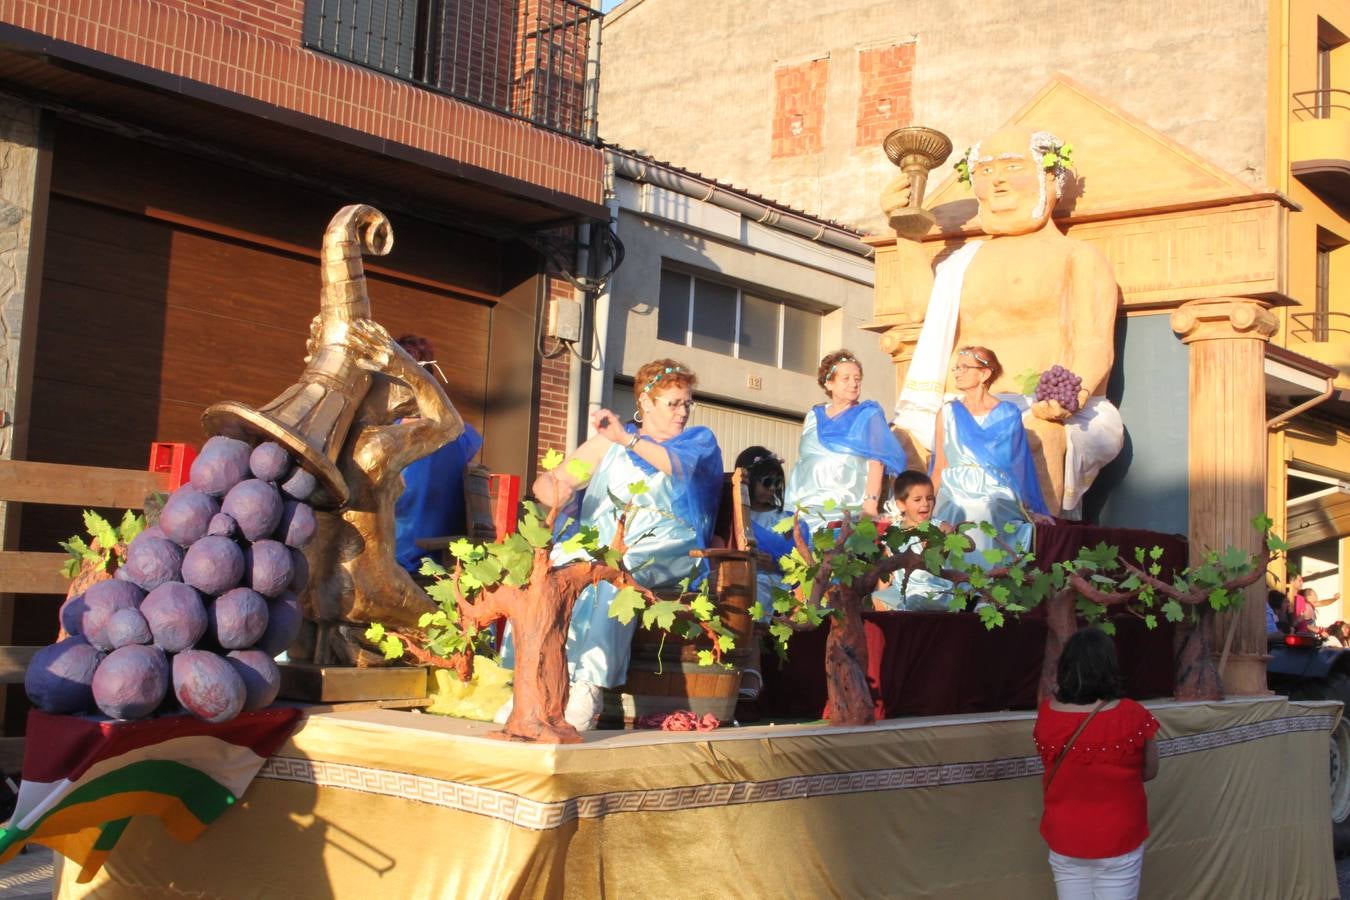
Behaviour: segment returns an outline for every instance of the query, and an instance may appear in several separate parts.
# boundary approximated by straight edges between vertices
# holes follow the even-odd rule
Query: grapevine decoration
[[[114,526],[93,510],[83,510],[83,520],[89,540],[78,534],[58,543],[71,557],[62,564],[61,572],[68,580],[79,581],[77,593],[82,593],[84,588],[98,580],[112,576],[125,559],[127,545],[146,528],[145,517],[130,510],[125,511],[118,525]]]
[[[838,530],[824,529],[807,540],[797,532],[794,550],[779,561],[790,589],[775,588],[770,633],[782,656],[792,632],[817,627],[827,618],[833,619],[825,656],[832,725],[859,725],[875,721],[874,707],[865,680],[867,662],[860,603],[887,577],[906,580],[912,571],[925,570],[953,583],[947,605],[952,612],[971,608],[991,630],[1043,603],[1046,607],[1048,633],[1039,691],[1042,698],[1052,692],[1061,647],[1076,630],[1079,617],[1114,634],[1107,612],[1115,609],[1140,618],[1150,630],[1161,620],[1189,625],[1175,659],[1177,699],[1218,699],[1222,694],[1211,660],[1207,622],[1215,613],[1236,609],[1243,600],[1242,589],[1264,577],[1271,557],[1287,548],[1270,530],[1271,520],[1259,516],[1252,525],[1265,535],[1262,552],[1252,556],[1234,547],[1207,553],[1200,563],[1164,579],[1161,565],[1162,547],[1138,548],[1130,559],[1108,544],[1081,549],[1075,559],[1040,569],[1032,552],[1019,550],[1001,539],[1017,529],[1014,523],[1005,524],[1003,536],[991,523],[963,523],[947,534],[930,522],[908,529],[893,523],[881,531],[874,521],[844,513]],[[995,546],[977,553],[967,533],[977,528],[994,539]],[[796,528],[795,516],[776,526],[783,533]]]
[[[559,519],[563,507],[544,511],[537,503],[526,501],[517,532],[489,545],[459,540],[448,547],[455,564],[449,570],[431,560],[424,561],[422,571],[436,580],[427,590],[441,609],[421,616],[419,633],[372,625],[365,635],[390,658],[408,657],[425,662],[431,657],[451,656],[463,680],[469,679],[472,653],[481,649],[481,629],[501,617],[510,619],[515,646],[514,701],[502,735],[508,739],[550,743],[580,742],[580,736],[564,718],[568,686],[565,651],[568,624],[575,601],[586,587],[604,581],[619,589],[609,606],[609,614],[626,624],[640,614],[642,625],[684,637],[705,636],[709,648],[698,653],[701,664],[720,664],[724,653],[734,649],[734,637],[718,616],[706,582],[695,594],[682,590],[677,597],[661,596],[636,582],[622,559],[629,548],[628,522],[637,498],[648,490],[644,482],[628,485],[628,499],[613,497],[621,511],[615,535],[608,545],[601,543],[597,528]],[[571,460],[568,472],[580,481],[588,480],[591,471],[586,462]],[[558,467],[564,456],[550,450],[540,464],[545,472]],[[582,560],[553,563],[552,552],[557,542],[563,551]]]
[[[278,443],[266,442],[255,446],[219,435],[208,440],[191,468],[190,481],[169,496],[154,527],[128,512],[116,530],[97,516],[86,514],[92,545],[77,537],[61,544],[79,560],[80,570],[59,613],[63,638],[37,652],[25,675],[25,689],[35,705],[46,712],[79,714],[97,709],[113,719],[137,719],[180,708],[208,722],[218,723],[272,704],[281,683],[274,657],[290,645],[300,629],[301,613],[297,595],[309,572],[300,550],[313,536],[317,522],[307,501],[316,483]],[[107,568],[116,562],[115,577],[107,578]]]

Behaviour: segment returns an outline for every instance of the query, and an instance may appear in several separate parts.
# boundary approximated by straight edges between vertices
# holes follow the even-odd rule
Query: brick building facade
[[[457,0],[431,4],[396,0],[5,0],[0,3],[0,152],[6,232],[13,238],[0,267],[0,336],[3,340],[4,458],[142,469],[151,441],[201,443],[200,411],[219,399],[264,406],[299,377],[310,320],[318,311],[320,241],[327,222],[345,204],[370,203],[388,216],[395,238],[392,253],[364,261],[374,317],[394,334],[423,334],[435,345],[453,403],[486,438],[481,459],[495,471],[531,477],[538,446],[556,446],[567,363],[545,356],[544,314],[557,258],[542,247],[565,245],[581,224],[604,218],[601,153],[593,135],[598,13],[570,0]],[[0,644],[46,643],[56,609],[53,597],[0,598]],[[6,548],[51,550],[55,540],[80,530],[79,513],[38,516],[32,508],[5,521]]]

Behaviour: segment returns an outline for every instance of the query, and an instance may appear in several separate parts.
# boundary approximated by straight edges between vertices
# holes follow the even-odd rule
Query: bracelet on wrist
[[[640,433],[635,432],[629,440],[625,444],[625,449],[630,451],[634,449],[641,437]]]
[[[868,494],[864,496],[864,500],[879,501],[880,497],[878,494]]]

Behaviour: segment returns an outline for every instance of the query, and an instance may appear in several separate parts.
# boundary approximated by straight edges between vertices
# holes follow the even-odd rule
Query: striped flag
[[[48,846],[81,867],[78,882],[88,882],[102,866],[133,815],[156,815],[177,840],[192,841],[242,795],[263,764],[289,738],[300,712],[297,708],[272,708],[241,715],[228,722],[213,725],[185,715],[124,722],[30,711],[26,738],[24,772],[14,817],[0,832],[0,863],[9,860],[30,840]]]

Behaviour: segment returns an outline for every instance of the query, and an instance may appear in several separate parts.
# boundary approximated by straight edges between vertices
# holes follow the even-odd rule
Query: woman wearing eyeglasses
[[[643,366],[634,377],[637,411],[634,422],[625,425],[613,412],[603,408],[590,415],[596,434],[570,454],[562,465],[539,476],[533,486],[534,496],[551,508],[579,499],[579,509],[571,514],[578,524],[597,527],[602,544],[613,539],[620,514],[630,498],[636,507],[627,524],[628,551],[624,561],[639,583],[656,590],[676,587],[683,579],[698,575],[705,564],[688,556],[690,550],[706,548],[711,535],[722,478],[721,452],[713,433],[703,426],[686,427],[694,402],[691,394],[697,378],[690,370],[671,359],[658,359]],[[585,590],[574,604],[566,648],[572,681],[565,719],[580,731],[594,728],[602,707],[602,689],[625,683],[636,617],[626,626],[607,614],[615,589],[605,582]],[[589,479],[580,479],[568,464],[578,459],[590,468]],[[569,558],[560,541],[554,548],[555,565]],[[647,490],[634,496],[630,486],[641,482]]]
[[[843,510],[877,517],[884,474],[895,476],[906,468],[905,454],[889,427],[885,413],[876,401],[860,401],[863,374],[861,364],[849,350],[838,350],[822,358],[817,379],[829,402],[815,406],[804,419],[798,459],[787,482],[785,504],[789,511],[801,509],[803,520],[813,531],[841,518]],[[833,500],[830,510],[824,509]]]
[[[1024,550],[1030,547],[1033,516],[1048,516],[1025,435],[1021,411],[1011,403],[998,400],[988,389],[1003,371],[996,355],[986,347],[966,346],[957,350],[952,371],[960,397],[945,403],[938,417],[931,470],[937,498],[932,518],[953,525],[964,522],[989,522],[997,528],[1000,541]],[[984,564],[981,551],[998,546],[991,537],[976,528],[966,532],[976,545],[970,559]],[[1012,522],[1017,528],[1010,536],[1003,528]]]

